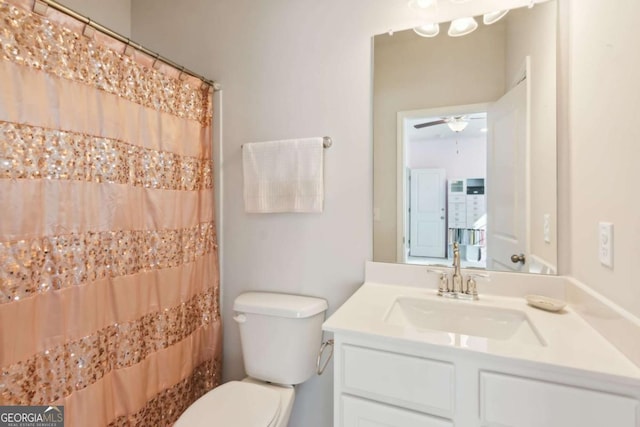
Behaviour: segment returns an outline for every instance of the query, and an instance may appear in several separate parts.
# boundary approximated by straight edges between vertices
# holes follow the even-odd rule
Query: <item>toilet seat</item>
[[[180,417],[173,427],[210,427],[215,425],[241,427],[271,427],[276,424],[280,410],[280,397],[279,393],[266,387],[247,382],[231,381],[220,386],[207,393],[190,406]]]

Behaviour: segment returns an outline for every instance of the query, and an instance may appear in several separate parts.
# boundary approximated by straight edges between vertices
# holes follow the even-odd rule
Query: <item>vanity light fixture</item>
[[[417,34],[422,37],[434,37],[438,35],[440,29],[438,23],[428,23],[423,25],[413,28],[413,31]]]
[[[490,12],[483,15],[483,23],[486,25],[490,25],[495,23],[505,16],[508,12],[508,10],[500,10],[498,11]]]
[[[452,21],[448,31],[448,35],[452,37],[457,37],[466,35],[472,32],[478,28],[478,24],[476,20],[472,17],[465,17],[463,18],[459,18]]]
[[[447,121],[447,124],[449,128],[453,131],[457,133],[462,131],[468,126],[469,122],[465,118],[461,117],[453,117],[455,118],[451,118],[451,120]]]

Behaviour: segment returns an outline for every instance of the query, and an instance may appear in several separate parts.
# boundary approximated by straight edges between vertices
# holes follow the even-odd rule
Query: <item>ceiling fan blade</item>
[[[418,129],[422,128],[436,125],[443,124],[447,122],[446,120],[438,120],[436,121],[428,122],[414,125],[414,128]]]

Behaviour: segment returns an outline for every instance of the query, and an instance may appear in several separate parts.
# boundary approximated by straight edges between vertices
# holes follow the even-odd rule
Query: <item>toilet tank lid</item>
[[[257,314],[290,318],[305,318],[310,317],[327,310],[328,306],[326,300],[320,298],[288,294],[261,292],[248,292],[240,295],[235,299],[234,306],[234,310],[238,312]]]

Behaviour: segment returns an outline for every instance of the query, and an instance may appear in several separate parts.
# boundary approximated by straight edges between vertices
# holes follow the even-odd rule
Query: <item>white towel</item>
[[[301,139],[250,143],[244,144],[242,150],[243,158],[244,192],[245,211],[253,213],[302,212],[322,212],[324,195],[323,190],[323,137]]]

